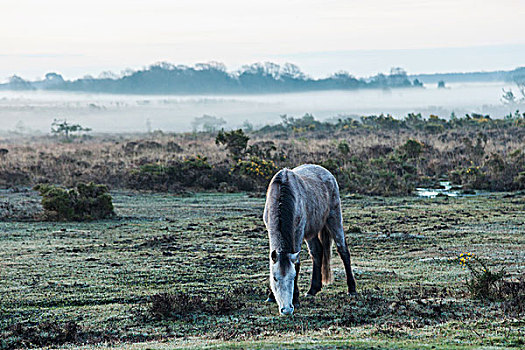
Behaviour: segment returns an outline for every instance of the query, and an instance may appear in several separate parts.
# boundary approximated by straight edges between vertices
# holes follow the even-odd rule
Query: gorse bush
[[[113,208],[111,195],[108,192],[108,188],[104,185],[100,185],[92,183],[86,184],[80,183],[76,188],[68,189],[46,184],[40,184],[34,187],[42,197],[42,204],[44,211],[44,218],[48,220],[57,221],[78,221],[102,219],[108,218],[115,215]]]
[[[460,254],[458,258],[461,266],[469,270],[470,276],[467,280],[466,284],[471,296],[475,299],[497,300],[502,298],[502,290],[503,280],[506,274],[503,268],[496,272],[492,271],[482,259],[469,252],[465,252]]]
[[[521,319],[525,313],[525,273],[511,280],[503,268],[496,271],[491,270],[484,260],[470,252],[463,252],[458,257],[459,263],[463,268],[468,270],[470,274],[465,282],[471,298],[486,301],[494,301],[501,302],[505,316],[514,316]]]
[[[230,173],[233,174],[235,173],[246,176],[255,181],[259,185],[267,185],[272,176],[276,173],[278,169],[275,164],[272,160],[265,160],[260,158],[256,156],[252,156],[247,160],[243,160],[239,159],[235,166],[231,169]]]

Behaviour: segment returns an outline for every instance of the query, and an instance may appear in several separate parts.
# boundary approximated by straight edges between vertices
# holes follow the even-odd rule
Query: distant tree
[[[280,75],[284,77],[288,77],[294,79],[302,80],[306,79],[306,76],[300,69],[297,65],[291,63],[287,63],[282,67]]]
[[[407,72],[402,68],[400,67],[392,67],[390,71],[390,75],[388,77],[388,86],[392,87],[407,86],[408,86],[412,85],[408,78]]]
[[[414,79],[413,84],[414,87],[423,87],[423,83],[417,79]]]
[[[152,69],[171,70],[178,69],[178,67],[171,63],[162,61],[163,62],[158,62],[154,64],[153,64],[148,68]]]
[[[512,90],[513,89],[505,90],[503,87],[502,92],[503,90],[503,96],[502,94],[501,101],[506,105],[513,105],[517,103],[517,99]]]
[[[92,130],[82,126],[78,124],[71,124],[67,122],[67,120],[54,119],[51,129],[52,134],[64,136],[66,141],[70,141],[74,134],[82,132],[88,132]]]
[[[13,76],[9,78],[9,80],[8,85],[10,90],[33,90],[35,89],[30,82],[25,80],[17,75],[13,75]]]
[[[393,76],[399,76],[406,77],[407,75],[406,71],[403,68],[399,67],[392,67],[390,71],[390,75]]]
[[[15,128],[14,132],[17,134],[25,134],[27,132],[27,128],[24,123],[24,122],[20,120],[15,124]]]
[[[511,105],[525,102],[525,72],[520,74],[514,73],[512,77],[520,96],[516,93],[514,93],[513,89],[509,87],[509,90],[502,88],[503,94],[500,101],[507,105]],[[516,70],[521,72],[521,69]]]
[[[50,72],[45,75],[45,80],[51,82],[64,82],[62,75],[52,72]]]
[[[254,126],[253,125],[249,120],[245,120],[242,125],[242,129],[246,130],[248,132],[252,132],[254,130]]]
[[[198,70],[214,70],[224,72],[226,72],[226,67],[223,63],[215,61],[209,61],[211,62],[203,63],[199,63],[195,64],[195,69]]]
[[[60,74],[52,72],[46,74],[43,83],[44,88],[53,89],[57,89],[63,87],[64,82],[65,82],[63,78]]]
[[[329,77],[329,81],[324,81],[335,88],[340,89],[347,89],[356,88],[360,83],[355,77],[348,72],[343,70],[335,73]]]
[[[116,80],[120,78],[119,75],[113,72],[109,71],[104,71],[100,73],[98,77],[100,79],[109,79]]]
[[[371,78],[369,84],[375,87],[386,87],[388,84],[388,80],[386,75],[382,73],[379,73]]]
[[[524,81],[517,81],[515,82],[517,86],[518,90],[519,90],[522,97],[521,98],[522,101],[525,101],[525,79],[524,77]]]
[[[214,116],[206,115],[206,114],[201,117],[199,117],[195,118],[193,122],[191,123],[194,131],[195,132],[199,130],[202,126],[202,130],[206,132],[214,132],[220,127],[226,124],[226,122],[223,118],[219,118]]]

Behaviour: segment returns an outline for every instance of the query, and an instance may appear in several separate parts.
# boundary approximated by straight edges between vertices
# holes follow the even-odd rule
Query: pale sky
[[[510,69],[525,65],[525,0],[501,0],[495,1],[473,0],[326,0],[322,1],[270,0],[259,1],[239,0],[147,0],[92,0],[88,1],[62,0],[1,0],[0,5],[0,82],[14,74],[30,79],[40,78],[50,71],[61,73],[68,79],[90,74],[96,76],[103,71],[110,70],[118,73],[128,68],[137,69],[159,61],[191,65],[198,62],[221,61],[231,69],[258,61],[290,62],[298,64],[308,75],[322,76],[344,69],[360,77],[388,71],[393,66],[402,66],[410,73]]]

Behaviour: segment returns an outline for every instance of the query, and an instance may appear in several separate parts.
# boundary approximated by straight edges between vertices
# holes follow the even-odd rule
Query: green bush
[[[517,189],[525,189],[525,170],[524,172],[520,172],[514,179],[514,183]]]
[[[188,188],[198,188],[208,190],[217,188],[219,183],[225,181],[225,174],[227,175],[227,168],[213,167],[208,162],[207,157],[196,155],[197,156],[186,157],[182,160],[170,161],[163,163],[148,163],[141,165],[139,169],[134,169],[126,175],[126,184],[133,189],[148,190],[183,192]]]
[[[424,144],[417,140],[412,139],[408,139],[405,143],[401,148],[408,157],[409,158],[418,158],[423,151],[424,145]]]
[[[249,138],[241,129],[226,132],[223,130],[219,131],[218,135],[216,136],[215,143],[218,145],[222,144],[225,145],[233,159],[239,159],[245,154]]]
[[[108,188],[104,185],[99,185],[92,182],[87,184],[78,184],[76,188],[70,189],[63,188],[52,185],[42,184],[36,185],[34,189],[37,190],[42,197],[42,204],[44,211],[44,218],[48,220],[57,221],[83,221],[109,218],[115,215],[113,208],[111,195],[108,192]]]

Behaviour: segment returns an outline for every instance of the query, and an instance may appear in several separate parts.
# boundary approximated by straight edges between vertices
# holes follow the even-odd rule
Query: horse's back
[[[335,178],[332,173],[325,168],[321,166],[313,164],[305,164],[292,169],[292,172],[300,177],[306,184],[307,190],[312,191],[316,193],[322,193],[325,191],[332,195],[339,195],[339,191],[337,182]]]
[[[304,232],[307,240],[316,235],[325,225],[328,218],[331,214],[340,210],[340,202],[339,191],[336,179],[328,170],[321,166],[310,164],[306,164],[293,169],[292,172],[300,178],[304,188],[304,192],[300,195],[306,214],[307,221]]]

